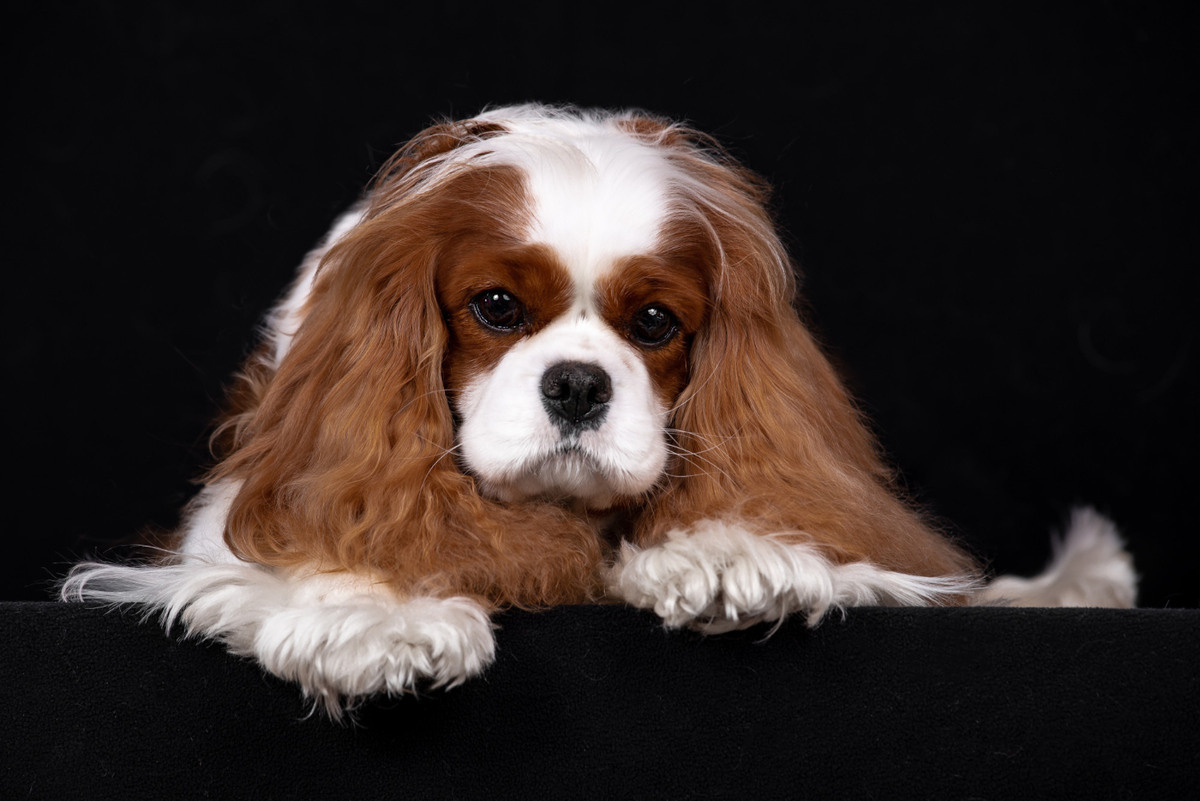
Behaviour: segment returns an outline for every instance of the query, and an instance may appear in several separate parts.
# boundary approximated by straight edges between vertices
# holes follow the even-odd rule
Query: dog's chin
[[[496,500],[507,502],[540,500],[558,503],[575,509],[591,511],[606,511],[626,504],[630,499],[641,495],[652,486],[653,482],[624,472],[605,470],[595,457],[578,448],[566,447],[549,454],[528,460],[512,471],[498,477],[487,477],[476,474],[483,494]]]

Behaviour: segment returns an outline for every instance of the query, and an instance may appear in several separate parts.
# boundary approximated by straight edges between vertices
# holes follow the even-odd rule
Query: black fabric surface
[[[541,613],[510,612],[500,617],[498,660],[484,677],[452,690],[370,705],[353,728],[308,716],[297,691],[215,645],[180,640],[131,615],[52,603],[0,603],[0,703],[10,717],[2,732],[2,798],[435,798],[699,799],[704,798],[1200,798],[1200,610],[855,609],[810,631],[794,620],[764,640],[764,628],[710,638],[664,630],[653,616],[621,607],[565,607]]]

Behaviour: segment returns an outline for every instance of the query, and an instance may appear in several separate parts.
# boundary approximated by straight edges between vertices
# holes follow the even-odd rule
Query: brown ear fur
[[[545,503],[504,505],[481,498],[454,459],[453,421],[441,375],[447,332],[435,295],[435,273],[441,260],[481,239],[490,241],[523,210],[523,189],[515,173],[495,168],[461,170],[432,193],[415,191],[428,176],[421,172],[460,143],[484,138],[495,128],[469,129],[449,124],[429,130],[403,151],[380,173],[365,220],[327,253],[307,306],[307,316],[274,375],[253,364],[247,369],[228,435],[230,452],[208,478],[243,480],[227,522],[226,541],[239,557],[266,564],[366,571],[404,591],[471,594],[497,604],[537,605],[588,600],[599,593],[595,569],[603,554],[589,525],[562,509]]]
[[[694,181],[679,192],[680,215],[662,241],[671,259],[699,259],[708,265],[711,305],[707,325],[696,335],[691,356],[690,381],[677,402],[673,420],[675,443],[681,456],[666,487],[641,517],[635,537],[644,545],[663,539],[667,531],[707,518],[738,518],[765,532],[787,532],[816,544],[838,562],[866,560],[885,568],[922,575],[971,574],[977,569],[969,557],[932,529],[902,497],[868,429],[832,367],[794,310],[794,272],[765,209],[766,189],[762,183],[714,150],[711,140],[701,139],[702,150],[679,129],[672,129],[676,158]]]

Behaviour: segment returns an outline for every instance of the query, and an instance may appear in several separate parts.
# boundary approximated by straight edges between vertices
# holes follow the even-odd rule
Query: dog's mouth
[[[540,497],[582,502],[593,507],[596,502],[611,496],[613,491],[609,481],[595,456],[576,442],[563,442],[550,453],[534,461],[522,471],[522,475],[515,483],[527,497]]]
[[[577,437],[562,440],[547,453],[531,456],[499,478],[486,479],[479,476],[482,492],[500,501],[515,502],[533,500],[551,501],[569,506],[598,511],[609,509],[625,498],[640,493],[643,489],[630,487],[630,478],[611,468],[606,469],[605,460],[580,442]]]

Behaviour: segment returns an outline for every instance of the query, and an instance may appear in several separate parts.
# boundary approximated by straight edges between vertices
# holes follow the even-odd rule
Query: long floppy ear
[[[637,538],[645,545],[662,539],[669,529],[707,519],[735,520],[761,533],[779,533],[812,542],[837,562],[867,560],[881,567],[923,576],[974,573],[971,559],[928,526],[901,495],[867,427],[831,365],[794,310],[795,286],[794,271],[765,208],[766,186],[715,150],[711,140],[681,146],[679,131],[674,132],[675,158],[690,177],[678,188],[679,217],[664,237],[664,246],[677,259],[700,259],[707,267],[711,304],[708,321],[692,343],[689,383],[677,401],[672,423],[679,462],[665,488],[641,519]]]
[[[447,329],[435,292],[438,266],[475,244],[494,240],[522,207],[520,176],[509,170],[450,163],[456,147],[484,141],[496,126],[445,125],[426,131],[387,165],[373,189],[365,218],[328,251],[307,300],[303,321],[274,374],[251,368],[241,393],[244,408],[232,419],[228,454],[208,479],[242,481],[226,523],[226,543],[242,558],[265,564],[366,572],[407,591],[472,594],[498,604],[532,605],[585,600],[600,592],[594,570],[601,557],[593,536],[582,523],[553,505],[533,503],[515,509],[483,499],[455,461],[454,423],[442,378]]]

